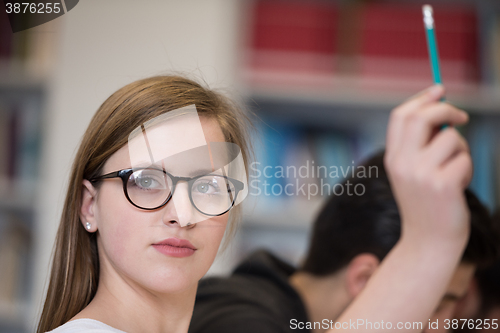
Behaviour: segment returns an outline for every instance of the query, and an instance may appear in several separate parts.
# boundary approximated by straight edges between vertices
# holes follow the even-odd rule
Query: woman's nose
[[[163,220],[164,224],[169,225],[175,225],[177,224],[182,227],[193,225],[195,221],[193,221],[194,213],[194,208],[191,203],[189,196],[188,189],[188,184],[185,182],[179,182],[176,186],[172,197],[165,207],[164,209]]]

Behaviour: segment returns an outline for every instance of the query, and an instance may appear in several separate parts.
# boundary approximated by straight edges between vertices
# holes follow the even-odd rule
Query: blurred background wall
[[[419,1],[251,0],[189,0],[181,1],[83,0],[63,16],[34,28],[12,34],[2,7],[0,32],[0,332],[26,332],[34,329],[45,290],[52,247],[59,220],[72,161],[82,135],[96,109],[113,92],[129,82],[152,75],[179,72],[206,83],[245,103],[255,115],[257,132],[252,140],[256,150],[256,162],[250,169],[250,194],[245,203],[244,219],[237,237],[211,270],[210,274],[227,274],[240,258],[259,246],[266,246],[293,263],[299,263],[307,245],[310,222],[327,195],[345,190],[339,184],[346,172],[365,157],[384,146],[386,123],[391,109],[416,92],[432,84]],[[426,1],[434,5],[444,82],[448,89],[448,99],[471,113],[472,123],[461,130],[469,139],[475,164],[473,187],[484,202],[493,210],[499,203],[498,132],[500,121],[500,11],[497,1],[437,1]]]

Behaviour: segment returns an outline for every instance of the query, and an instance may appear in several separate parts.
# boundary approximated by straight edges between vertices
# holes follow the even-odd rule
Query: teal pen
[[[433,15],[433,11],[432,6],[428,5],[424,5],[422,8],[424,24],[426,31],[427,42],[431,68],[434,84],[442,84],[439,61],[438,51],[434,27],[435,27]],[[443,124],[442,128],[446,128],[448,126]],[[442,96],[441,101],[446,100]]]

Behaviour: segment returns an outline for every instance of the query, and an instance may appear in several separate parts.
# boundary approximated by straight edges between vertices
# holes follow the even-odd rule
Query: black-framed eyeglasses
[[[90,179],[91,184],[104,179],[115,178],[122,178],[124,194],[129,202],[135,207],[146,210],[155,210],[160,208],[167,204],[172,197],[176,186],[179,181],[185,181],[188,185],[188,192],[191,203],[200,213],[210,216],[219,216],[224,214],[230,210],[235,203],[237,195],[245,187],[242,182],[223,175],[213,174],[209,174],[192,177],[180,177],[174,176],[164,170],[153,168],[147,168],[133,169],[129,168],[113,172]]]

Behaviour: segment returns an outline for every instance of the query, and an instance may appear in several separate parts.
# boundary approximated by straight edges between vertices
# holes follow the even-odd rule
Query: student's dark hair
[[[481,314],[486,315],[493,307],[500,307],[500,259],[494,265],[481,269],[476,272],[476,278],[481,297]]]
[[[317,217],[313,227],[311,243],[302,270],[315,275],[320,276],[331,274],[348,265],[355,256],[364,253],[374,254],[379,260],[383,259],[395,245],[400,237],[401,223],[397,205],[392,193],[387,175],[384,167],[382,151],[369,159],[356,168],[354,176],[345,180],[343,184],[344,190],[341,196],[332,194]],[[471,214],[471,234],[462,258],[463,262],[484,265],[494,260],[498,254],[498,250],[495,245],[498,241],[498,237],[493,230],[491,217],[488,210],[470,190],[466,190],[465,194]],[[354,188],[358,194],[364,191],[363,195],[354,195]]]
[[[481,295],[481,313],[485,316],[492,308],[500,306],[500,258],[497,258],[496,262],[490,266],[477,270],[476,275],[477,284]],[[500,232],[500,210],[497,210],[492,219],[496,230]],[[496,246],[500,247],[500,242],[498,242]]]

